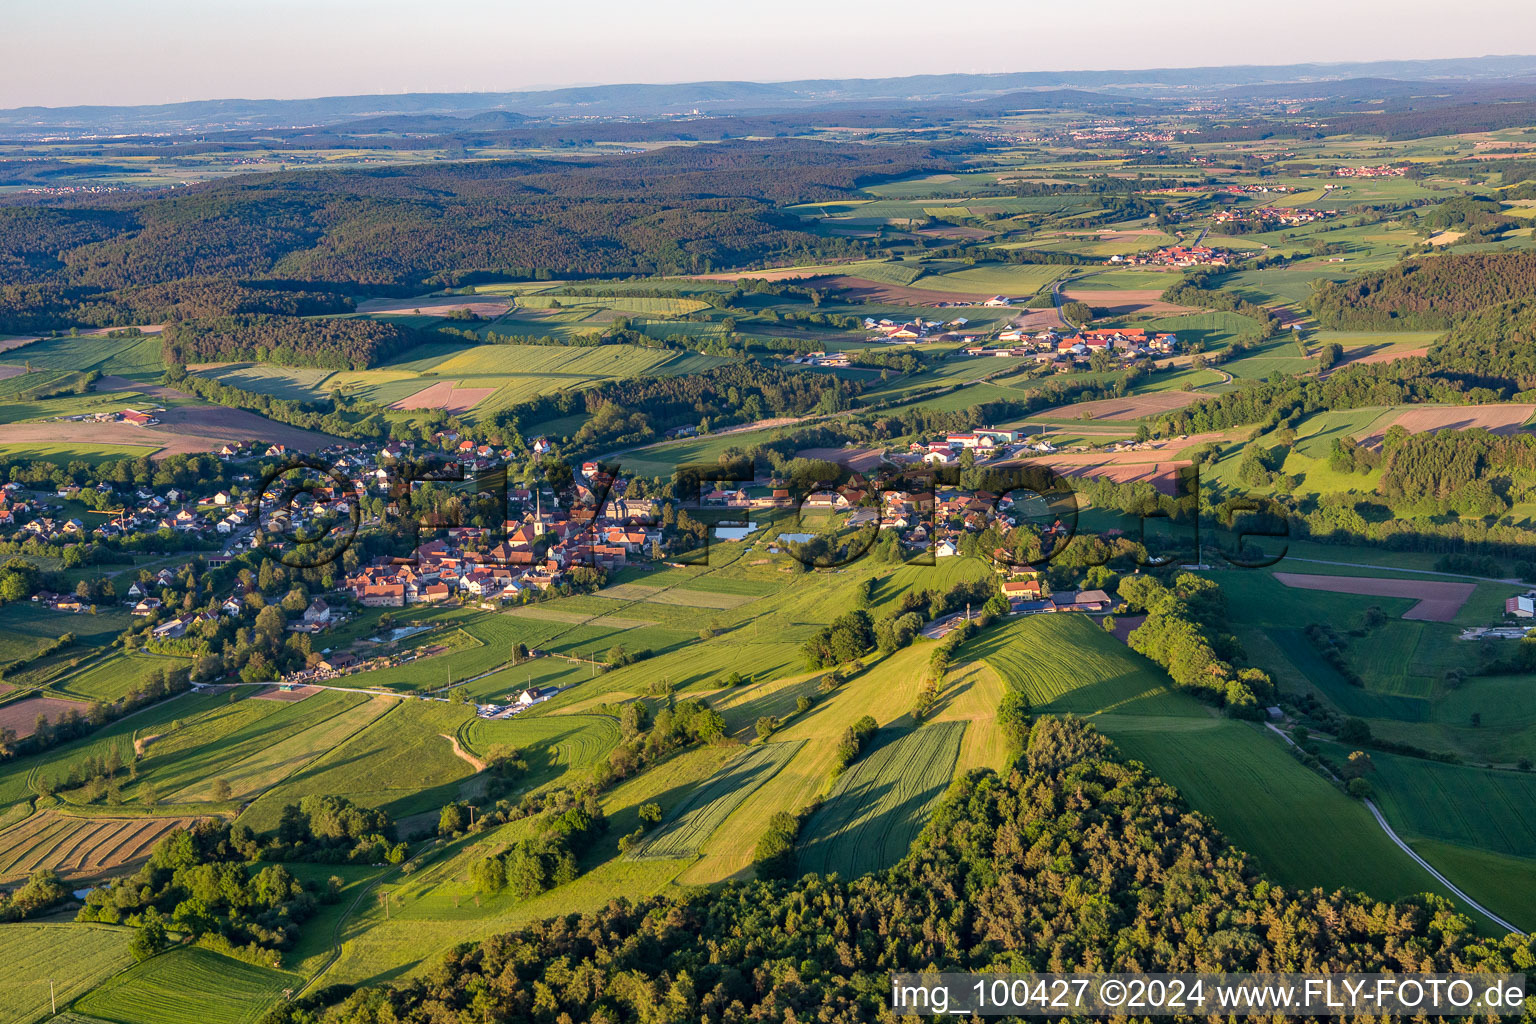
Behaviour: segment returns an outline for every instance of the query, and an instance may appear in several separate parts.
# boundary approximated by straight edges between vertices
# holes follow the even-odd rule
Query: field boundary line
[[[1342,567],[1369,569],[1425,575],[1520,586],[1525,585],[1525,581],[1513,578],[1497,578],[1464,574],[1390,566],[1377,564],[1347,562],[1308,558],[1286,555],[1285,559],[1301,562]]]
[[[1362,802],[1391,841],[1428,873],[1468,906],[1486,917],[1497,925],[1522,938],[1526,936],[1525,932],[1470,897],[1406,843],[1394,830],[1373,800],[1365,798]],[[1266,728],[1278,736],[1289,746],[1298,747],[1291,737],[1271,723],[1265,723]]]

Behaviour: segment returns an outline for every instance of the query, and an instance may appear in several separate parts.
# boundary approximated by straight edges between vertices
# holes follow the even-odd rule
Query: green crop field
[[[1427,839],[1414,839],[1409,844],[1437,869],[1471,897],[1527,931],[1536,931],[1536,860],[1505,856]]]
[[[133,963],[127,948],[132,937],[131,929],[89,924],[31,922],[0,924],[0,961],[7,967],[0,977],[0,1024],[33,1024],[50,1016],[50,992],[61,1006]]]
[[[474,773],[474,768],[454,754],[449,738],[474,710],[460,704],[402,700],[375,721],[296,774],[266,792],[246,809],[240,819],[258,831],[275,828],[283,806],[312,793],[343,796],[360,805],[381,808],[397,818],[440,807],[458,796],[459,783]]]
[[[1182,275],[1177,270],[1135,269],[1128,268],[1074,273],[1069,282],[1071,286],[1088,291],[1117,291],[1121,290],[1136,291],[1164,290],[1182,279]]]
[[[488,389],[492,392],[475,404],[475,413],[482,416],[543,394],[632,377],[692,373],[726,362],[720,358],[694,353],[679,353],[630,345],[588,347],[502,344],[462,345],[435,343],[415,347],[398,359],[369,370],[335,372],[315,369],[242,364],[204,369],[200,374],[246,389],[283,398],[312,402],[338,389],[383,406],[402,401],[435,384],[450,382],[458,389]],[[491,329],[511,335],[549,333],[548,323],[532,324],[501,322]],[[658,299],[653,302],[689,303],[695,300]],[[699,334],[712,325],[699,324]]]
[[[1014,297],[1027,297],[1048,286],[1064,273],[1065,267],[1045,264],[980,264],[976,266],[939,274],[926,275],[912,282],[912,287],[942,291],[993,293]]]
[[[137,380],[158,379],[165,369],[161,356],[161,342],[157,336],[113,339],[101,336],[46,338],[30,344],[17,356],[11,357],[12,361],[22,361],[38,370],[98,371],[104,375],[118,375]]]
[[[140,686],[155,673],[189,665],[189,659],[132,652],[127,654],[113,655],[58,680],[52,684],[52,688],[66,695],[88,700],[111,702],[119,699],[136,686]]]
[[[1509,856],[1536,858],[1536,774],[1447,764],[1375,751],[1368,752],[1374,769],[1368,776],[1382,810],[1395,827],[1405,833]],[[1327,743],[1327,752],[1341,763],[1351,748]]]
[[[695,787],[687,799],[674,809],[632,854],[637,857],[676,858],[698,853],[705,841],[748,796],[771,778],[798,753],[804,741],[762,744],[745,752]]]
[[[1173,719],[1130,715],[1101,716],[1097,723],[1127,757],[1139,760],[1175,788],[1193,808],[1209,816],[1234,844],[1255,856],[1268,876],[1283,884],[1300,888],[1349,886],[1389,899],[1439,889],[1431,877],[1397,849],[1361,804],[1349,798],[1287,754],[1281,741],[1250,725],[1211,716],[1189,699],[1202,717]]]
[[[295,773],[377,719],[393,706],[391,698],[328,691],[294,702],[249,697],[214,709],[180,729],[161,736],[144,748],[134,793],[147,782],[153,784],[162,800],[179,804],[209,801],[216,780],[228,782],[236,799],[250,800]]]
[[[177,948],[139,964],[106,982],[76,1002],[75,1008],[83,1014],[116,1024],[251,1024],[288,988],[297,988],[301,980],[295,975],[254,965],[200,948]]]
[[[823,806],[805,824],[799,846],[798,871],[853,877],[889,866],[905,855],[926,822],[928,811],[950,783],[967,724],[960,722],[933,722],[909,732],[881,736],[839,779]]]
[[[1199,707],[1168,690],[1166,675],[1154,664],[1130,650],[1084,616],[1068,614],[1022,616],[967,643],[963,649],[965,658],[984,660],[1002,675],[1010,687],[1024,692],[1037,712],[1088,716],[1119,711],[1160,715],[1201,715]]]
[[[576,714],[530,718],[524,713],[512,719],[488,719],[476,717],[464,723],[457,733],[462,746],[477,756],[488,757],[500,746],[514,747],[529,764],[530,774],[523,782],[529,786],[555,777],[567,771],[587,768],[603,760],[619,741],[620,734],[617,721],[604,715]]]

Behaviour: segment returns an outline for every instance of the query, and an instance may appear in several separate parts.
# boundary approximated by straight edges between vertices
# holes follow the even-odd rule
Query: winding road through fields
[[[1363,803],[1392,842],[1468,907],[1478,912],[1497,925],[1524,938],[1525,932],[1476,901],[1469,896],[1408,845],[1395,831],[1372,800],[1364,798]],[[1292,747],[1297,746],[1290,736],[1271,723],[1265,723],[1266,727]]]

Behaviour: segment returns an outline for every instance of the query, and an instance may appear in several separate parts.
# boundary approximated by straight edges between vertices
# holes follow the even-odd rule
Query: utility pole
[[[57,1014],[56,999],[53,980],[49,979],[50,991],[51,1012],[56,1016]]]

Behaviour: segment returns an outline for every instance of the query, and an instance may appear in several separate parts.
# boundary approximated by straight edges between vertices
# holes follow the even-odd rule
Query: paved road
[[[1366,799],[1363,803],[1392,842],[1466,905],[1507,930],[1523,937],[1526,933],[1517,927],[1474,900],[1442,874],[1414,850],[1398,835],[1372,800]],[[1292,747],[1297,746],[1289,735],[1271,723],[1265,723],[1266,727]]]

